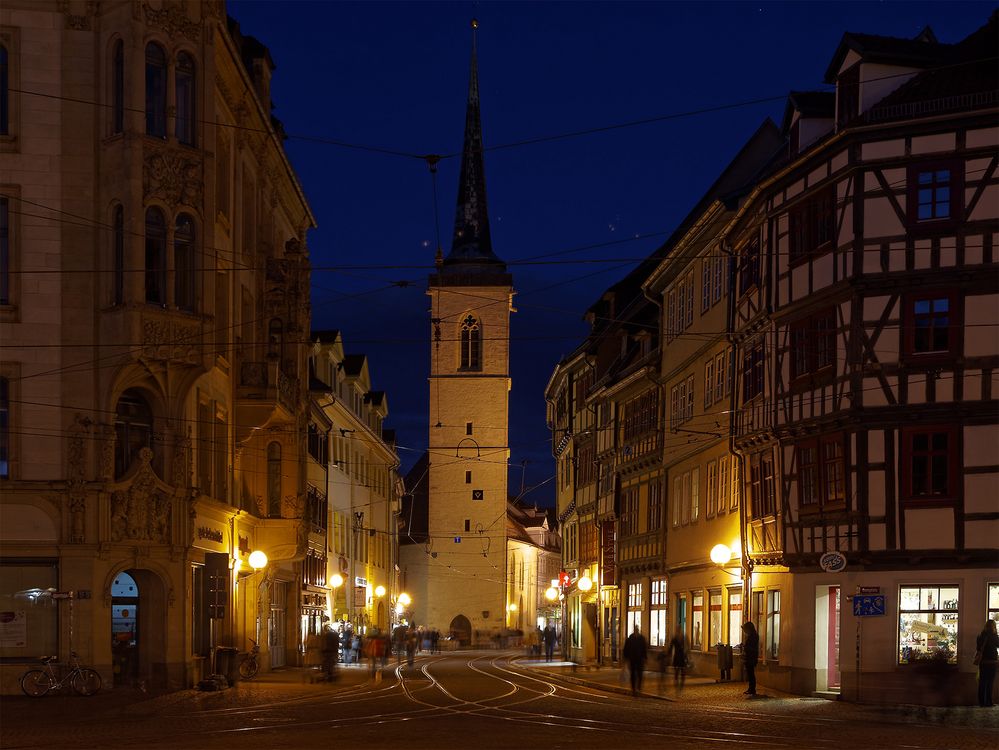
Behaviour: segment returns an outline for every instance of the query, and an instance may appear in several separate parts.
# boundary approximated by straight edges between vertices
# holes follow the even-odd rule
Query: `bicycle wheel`
[[[240,663],[239,672],[242,679],[252,679],[258,673],[259,667],[257,659],[251,657],[247,657]]]
[[[102,686],[102,679],[97,671],[89,668],[80,668],[72,677],[71,684],[75,692],[84,696],[90,696],[99,692]]]
[[[50,675],[46,672],[41,670],[30,670],[21,677],[20,684],[23,692],[30,697],[40,697],[45,695],[54,686],[54,682]]]

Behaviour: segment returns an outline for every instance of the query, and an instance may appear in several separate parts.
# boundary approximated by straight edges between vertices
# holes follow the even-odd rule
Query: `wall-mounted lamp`
[[[268,563],[267,555],[262,550],[255,550],[249,555],[248,562],[251,568],[255,571],[259,571],[266,567]]]
[[[375,588],[374,592],[377,597],[383,597],[386,592],[385,586],[380,585]]]
[[[589,576],[584,574],[578,581],[577,584],[579,590],[585,592],[591,590],[593,585],[593,581]]]
[[[717,544],[710,550],[710,558],[712,562],[718,565],[725,565],[730,562],[732,555],[731,549],[726,544]]]

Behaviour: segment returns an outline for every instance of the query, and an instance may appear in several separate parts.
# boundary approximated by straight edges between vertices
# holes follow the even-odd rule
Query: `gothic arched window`
[[[124,128],[124,48],[123,41],[118,39],[113,47],[111,84],[112,102],[112,117],[111,130],[112,134],[122,133]]]
[[[269,517],[281,517],[281,445],[277,442],[270,442],[267,447],[267,513]]]
[[[145,281],[146,301],[151,303],[166,304],[166,224],[162,210],[152,207],[146,210],[145,221]]]
[[[175,303],[178,308],[187,311],[193,311],[195,304],[195,236],[194,222],[187,214],[181,214],[177,219],[174,235]]]
[[[193,58],[188,53],[182,52],[177,56],[175,75],[176,123],[175,131],[178,142],[193,146],[195,142],[196,109],[195,64]]]
[[[166,122],[167,100],[167,59],[163,48],[153,42],[146,45],[146,74],[145,79],[146,89],[145,93],[146,131],[148,135],[165,138],[167,134]]]
[[[462,321],[460,335],[460,369],[475,370],[481,369],[481,335],[479,322],[473,315],[469,314]]]
[[[128,469],[137,457],[140,450],[145,447],[153,448],[153,413],[147,401],[140,391],[133,389],[128,389],[120,396],[116,405],[115,428],[116,441],[115,448],[115,477],[120,478]]]
[[[115,207],[113,218],[113,240],[112,257],[113,279],[113,304],[118,305],[124,303],[124,226],[123,207],[119,205]]]

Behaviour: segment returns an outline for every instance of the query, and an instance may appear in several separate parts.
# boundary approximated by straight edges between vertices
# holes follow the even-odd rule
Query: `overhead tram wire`
[[[637,127],[689,117],[786,100],[787,92],[777,95],[773,95],[697,108],[582,129],[526,138],[482,148],[482,152],[497,151]],[[426,161],[427,155],[398,149],[357,143],[329,137],[297,134],[285,131],[284,136],[289,140],[298,140],[343,148],[399,157],[413,160]],[[9,92],[110,109],[112,104],[79,98],[11,87]],[[276,139],[279,134],[269,129],[198,119],[199,124],[227,128],[266,135]],[[917,73],[939,71],[990,62],[998,59],[994,56],[922,68]],[[913,76],[912,70],[865,79],[865,85],[873,82]],[[440,161],[452,159],[461,155],[459,151],[438,155]],[[141,114],[145,113],[145,108],[125,107],[123,111]],[[819,86],[815,91],[835,91],[835,86]]]

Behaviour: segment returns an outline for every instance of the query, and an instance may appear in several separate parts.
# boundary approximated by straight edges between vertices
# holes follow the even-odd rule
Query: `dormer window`
[[[837,129],[842,129],[859,115],[860,90],[860,66],[857,64],[840,74],[837,83]]]

